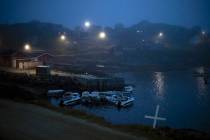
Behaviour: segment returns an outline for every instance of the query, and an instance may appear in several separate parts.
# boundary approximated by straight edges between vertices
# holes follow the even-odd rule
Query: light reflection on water
[[[204,78],[200,77],[199,77],[196,79],[197,83],[197,96],[198,104],[202,105],[202,104],[206,105],[204,104],[208,104],[209,98],[209,88],[207,84],[205,83]]]
[[[207,87],[208,87],[206,83],[205,85],[205,81],[203,77],[197,77],[196,80],[197,80],[197,84],[198,94],[200,96],[205,96],[207,93],[208,95],[207,91]]]
[[[156,72],[155,71],[153,80],[154,88],[154,93],[156,93],[157,98],[159,98],[161,100],[165,99],[164,98],[165,86],[164,88],[165,84],[165,83],[164,79],[165,81],[164,77],[165,79],[164,74],[163,72]]]
[[[208,95],[208,80],[210,80],[205,77],[201,77],[203,76],[199,77],[199,75],[197,78],[196,76],[197,88],[197,94],[198,92],[197,97],[199,101],[200,99],[200,103],[202,103],[202,101],[206,99]],[[195,72],[199,74],[204,74],[209,72],[208,69],[207,69],[204,67],[197,67],[199,68],[195,68]]]

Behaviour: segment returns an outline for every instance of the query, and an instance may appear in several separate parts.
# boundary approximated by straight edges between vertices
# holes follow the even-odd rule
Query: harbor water
[[[123,108],[119,109],[113,106],[90,106],[78,105],[74,106],[74,108],[91,113],[92,114],[103,117],[109,122],[116,124],[143,124],[152,126],[153,120],[147,119],[143,116],[147,115],[154,116],[156,107],[158,105],[160,105],[159,116],[168,119],[165,121],[158,121],[157,126],[167,126],[175,128],[181,128],[194,129],[204,131],[210,133],[210,81],[205,81],[204,77],[199,77],[194,74],[196,72],[203,72],[204,68],[200,67],[200,68],[187,69],[183,70],[174,70],[161,72],[147,71],[136,72],[118,73],[117,76],[123,77],[126,83],[129,83],[135,85],[134,92],[135,100],[133,106],[127,108]]]

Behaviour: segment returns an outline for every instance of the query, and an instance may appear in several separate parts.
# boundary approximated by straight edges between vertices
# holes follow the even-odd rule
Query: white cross
[[[149,116],[145,115],[145,118],[149,119],[153,119],[154,120],[153,123],[153,128],[156,128],[156,125],[158,120],[163,121],[165,121],[167,119],[165,118],[158,117],[159,109],[159,105],[156,106],[155,116]]]

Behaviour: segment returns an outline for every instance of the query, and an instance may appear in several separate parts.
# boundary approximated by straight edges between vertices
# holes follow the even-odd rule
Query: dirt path
[[[11,101],[5,100],[0,100],[0,139],[3,140],[136,140],[137,138],[117,131],[94,124],[88,122],[83,120],[61,114],[35,105],[19,103]],[[143,140],[143,138],[140,139]]]

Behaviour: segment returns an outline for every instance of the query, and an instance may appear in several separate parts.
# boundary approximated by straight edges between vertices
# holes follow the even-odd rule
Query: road
[[[143,138],[137,138],[124,133],[94,124],[84,120],[79,119],[56,112],[45,108],[30,104],[19,103],[7,100],[0,99],[0,139],[3,140],[135,140],[139,139],[142,140],[146,140]]]

